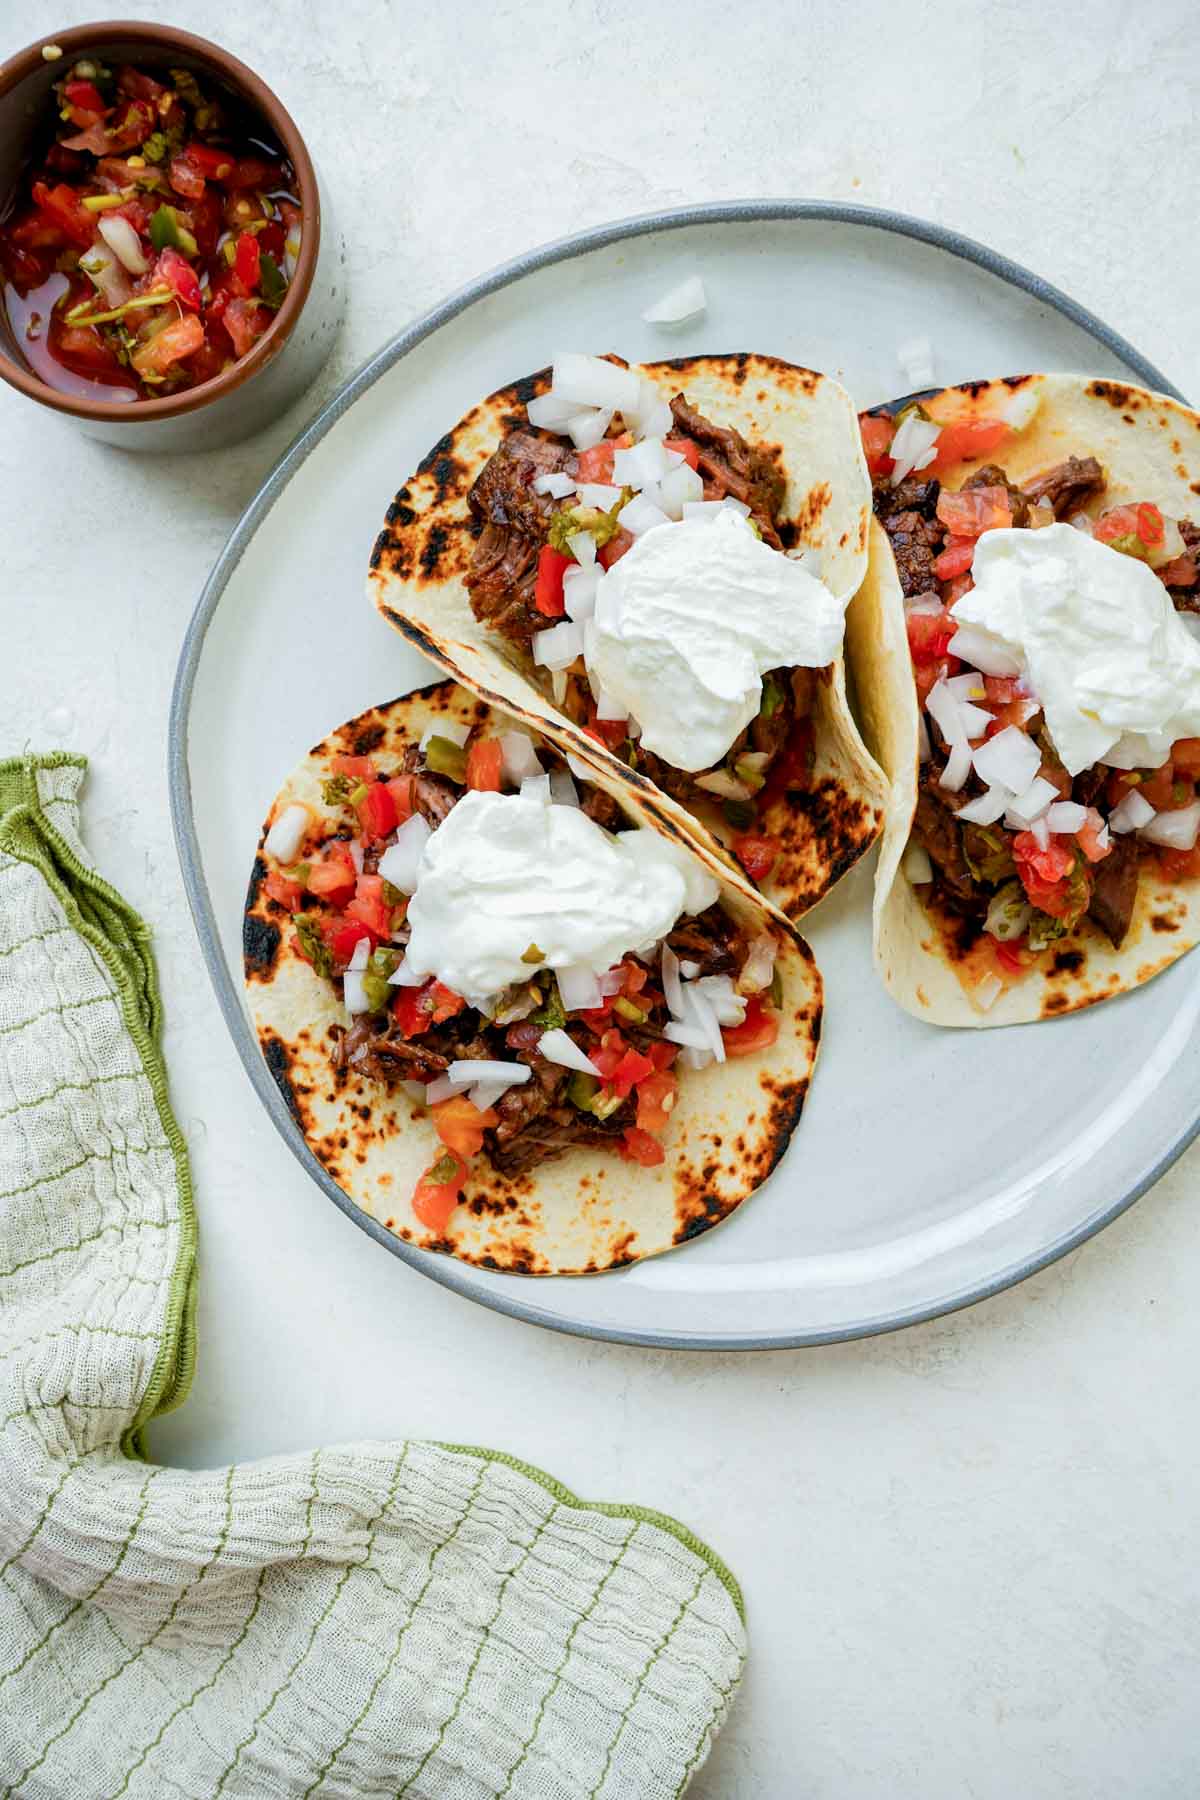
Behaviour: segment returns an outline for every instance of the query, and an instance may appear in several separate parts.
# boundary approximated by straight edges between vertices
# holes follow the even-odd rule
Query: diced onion
[[[570,965],[556,970],[556,977],[563,1006],[568,1013],[596,1008],[603,998],[600,982],[594,972],[580,965]]]
[[[446,1073],[455,1088],[467,1087],[477,1082],[516,1085],[528,1082],[532,1076],[532,1070],[529,1065],[521,1063],[486,1059],[463,1059],[452,1061]]]
[[[601,483],[581,483],[578,487],[578,496],[581,504],[596,508],[602,511],[608,511],[621,499],[622,490],[619,486]]]
[[[976,1004],[981,1010],[988,1011],[1004,991],[1004,983],[997,975],[989,974],[973,989],[973,997]]]
[[[956,816],[960,819],[983,826],[991,825],[1002,817],[1012,799],[1012,793],[1005,787],[988,787],[984,794],[975,798],[959,809]]]
[[[421,815],[414,814],[399,826],[395,842],[385,851],[379,861],[378,872],[387,881],[407,895],[416,893],[419,863],[426,843],[431,834],[431,828]]]
[[[513,1079],[509,1080],[481,1082],[475,1084],[466,1090],[466,1096],[479,1112],[483,1112],[495,1105],[511,1087],[518,1084]],[[454,1088],[454,1092],[459,1093],[461,1089]]]
[[[145,274],[151,266],[150,261],[143,252],[138,234],[129,220],[112,214],[100,216],[97,229],[105,242],[128,272],[135,275]]]
[[[312,815],[307,807],[299,803],[293,803],[286,806],[273,823],[264,840],[264,850],[284,865],[295,861],[311,822]]]
[[[399,1084],[401,1088],[410,1099],[419,1104],[425,1104],[427,1097],[426,1088],[421,1082],[413,1080],[406,1080]]]
[[[565,703],[568,685],[568,672],[564,669],[551,670],[551,693],[555,704],[560,706]]]
[[[564,605],[568,618],[574,622],[581,623],[593,614],[599,588],[600,570],[591,568],[579,567],[565,569],[563,579],[563,591]],[[589,536],[588,541],[594,545],[594,541]]]
[[[580,570],[567,569],[564,573],[564,583],[568,575],[576,575],[581,571],[585,571],[596,563],[597,555],[596,540],[590,532],[581,531],[571,534],[566,540],[567,546]]]
[[[1044,850],[1049,848],[1050,840],[1050,833],[1044,817],[1038,817],[1031,822],[1030,829],[1039,847]]]
[[[943,603],[939,597],[923,593],[910,599],[906,598],[904,602],[906,616],[938,616],[944,611]]]
[[[549,806],[551,799],[551,785],[549,776],[544,774],[536,776],[527,776],[521,781],[520,792],[521,798],[535,801],[539,804]]]
[[[747,1003],[746,997],[736,991],[732,977],[727,974],[702,977],[690,992],[701,997],[710,1005],[719,1025],[740,1025],[744,1020]]]
[[[613,415],[612,409],[576,411],[566,420],[566,429],[576,449],[581,451],[592,448],[601,443],[607,434]]]
[[[1042,760],[1041,750],[1027,734],[1009,725],[978,747],[974,754],[974,766],[981,779],[989,785],[999,784],[1014,794],[1023,794],[1037,776]]]
[[[682,516],[686,520],[695,519],[710,520],[723,511],[736,511],[742,516],[749,516],[751,509],[746,503],[738,501],[732,496],[727,496],[719,501],[707,501],[701,500],[685,502]]]
[[[946,689],[961,703],[985,699],[986,689],[981,675],[972,670],[953,677],[943,678]]]
[[[692,1024],[686,1024],[673,1019],[663,1028],[663,1036],[667,1041],[701,1050],[710,1050],[710,1041],[707,1032]]]
[[[535,663],[551,670],[567,669],[583,652],[583,626],[570,620],[534,635],[532,642],[533,659]]]
[[[552,392],[558,397],[575,402],[579,407],[592,406],[619,410],[627,416],[638,411],[641,385],[638,375],[602,358],[584,354],[560,352],[553,359]]]
[[[752,791],[748,785],[739,780],[726,768],[722,767],[696,777],[696,785],[724,799],[737,800],[745,800],[751,797]]]
[[[932,881],[933,875],[932,863],[924,847],[911,839],[905,850],[902,865],[904,875],[911,886],[923,885]]]
[[[760,992],[770,986],[773,978],[777,950],[774,938],[769,933],[761,932],[751,939],[748,954],[738,977],[738,989],[744,993]]]
[[[563,498],[575,492],[576,484],[573,478],[564,472],[548,472],[535,477],[532,484],[535,492],[555,498]]]
[[[620,963],[611,968],[599,977],[599,985],[602,998],[606,998],[621,993],[625,984],[626,972]]]
[[[591,1060],[574,1042],[566,1031],[558,1028],[544,1031],[537,1045],[538,1052],[547,1060],[557,1065],[580,1072],[600,1076],[601,1072]]]
[[[550,771],[549,778],[550,797],[552,803],[580,807],[580,801],[574,782],[569,772],[565,768],[557,767]]]
[[[1027,928],[1032,914],[1032,908],[1025,898],[1018,882],[1013,881],[1008,883],[997,892],[990,901],[985,922],[985,931],[999,942],[1010,941],[1023,935]]]
[[[897,346],[897,362],[903,374],[914,390],[922,390],[932,387],[934,380],[933,348],[930,338],[923,336],[904,341]]]
[[[552,391],[527,402],[526,411],[529,423],[541,429],[561,432],[566,428],[571,417],[579,412],[578,404]]]
[[[706,311],[707,303],[703,281],[698,275],[688,277],[661,297],[641,314],[643,321],[650,324],[677,325],[699,317]]]
[[[405,955],[401,960],[392,974],[388,978],[389,985],[400,987],[414,987],[423,985],[428,976],[415,974]]]
[[[950,792],[959,792],[964,785],[971,768],[971,751],[968,743],[964,740],[952,744],[946,766],[939,778],[939,786]]]
[[[666,513],[644,495],[637,495],[623,507],[617,516],[617,521],[635,537],[639,536],[659,525],[670,522]]]
[[[357,970],[347,970],[343,978],[344,1003],[349,1014],[355,1016],[368,1012],[370,1008],[366,995],[362,973]]]
[[[1179,851],[1187,851],[1193,849],[1200,831],[1200,801],[1195,801],[1188,806],[1170,811],[1161,811],[1140,830],[1140,836],[1147,841]]]
[[[435,1105],[453,1097],[461,1091],[450,1079],[448,1075],[443,1074],[432,1081],[425,1087],[424,1098],[427,1105]]]
[[[369,961],[371,950],[371,941],[368,936],[364,936],[356,941],[348,965],[348,970],[352,972],[360,972],[366,969]]]
[[[614,453],[613,476],[618,486],[644,489],[649,483],[658,483],[669,473],[669,467],[661,438],[645,438],[629,449],[619,449]]]
[[[102,243],[93,246],[81,257],[79,265],[112,309],[122,305],[131,298],[133,290],[126,271],[108,246]]]
[[[1012,797],[1005,819],[1007,825],[1011,820],[1013,829],[1032,828],[1035,822],[1041,822],[1050,805],[1059,799],[1058,792],[1052,783],[1038,775],[1024,791]]]
[[[669,406],[653,382],[642,377],[638,383],[638,398],[632,410],[622,408],[626,421],[637,436],[644,438],[653,437],[666,437],[674,428],[674,420]]]
[[[464,747],[470,735],[471,727],[445,719],[439,719],[428,727],[420,738],[418,747],[422,751],[426,750],[432,738],[440,736],[460,747]]]
[[[505,780],[516,787],[525,776],[540,774],[543,770],[532,741],[527,734],[517,731],[510,731],[500,734],[499,740],[502,750],[502,772]]]
[[[623,722],[627,716],[627,707],[602,690],[597,700],[597,719],[601,722]]]
[[[962,624],[948,644],[948,653],[972,665],[986,675],[997,677],[1008,677],[1020,674],[1022,666],[1020,659],[1007,650],[992,633],[979,625]]]
[[[659,504],[668,517],[674,520],[683,520],[685,506],[701,500],[703,493],[703,482],[697,471],[692,469],[685,461],[678,466],[670,469],[659,484]]]
[[[661,968],[664,995],[669,1011],[677,1018],[682,1016],[683,1006],[679,959],[664,940],[661,953]]]
[[[708,1046],[719,1063],[725,1063],[726,1055],[720,1028],[715,1009],[707,994],[701,990],[700,983],[687,985],[684,989],[685,1024],[697,1026],[707,1037]]]
[[[566,758],[568,768],[575,779],[586,784],[592,783],[595,778],[593,771],[586,763],[572,753],[568,752]]]
[[[939,679],[930,690],[926,702],[926,709],[937,724],[947,743],[965,742],[967,734],[962,718],[962,705],[943,679]]]
[[[941,427],[934,422],[922,419],[916,411],[911,411],[905,418],[894,436],[889,452],[895,464],[890,480],[893,487],[897,486],[912,472],[925,466],[932,461],[936,452],[936,443]]]
[[[1057,834],[1073,835],[1081,829],[1087,820],[1087,808],[1074,802],[1060,800],[1050,805],[1046,814],[1047,825],[1052,833]]]

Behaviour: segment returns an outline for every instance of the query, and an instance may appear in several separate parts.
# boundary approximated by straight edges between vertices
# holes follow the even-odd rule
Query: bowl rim
[[[321,242],[321,208],[316,173],[307,146],[288,110],[263,80],[237,57],[209,40],[176,27],[133,20],[111,20],[79,25],[58,33],[48,32],[0,65],[0,99],[53,61],[42,54],[45,47],[58,47],[65,63],[99,44],[160,49],[181,53],[211,68],[216,75],[263,114],[296,170],[303,220],[302,240],[295,273],[275,319],[250,351],[222,373],[177,395],[122,403],[81,398],[53,389],[6,349],[0,335],[0,377],[33,401],[82,420],[131,425],[177,418],[214,403],[244,383],[275,358],[283,348],[306,303],[314,278]]]

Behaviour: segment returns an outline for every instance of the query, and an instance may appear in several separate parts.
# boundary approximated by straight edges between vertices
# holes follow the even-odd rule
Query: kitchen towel
[[[547,1476],[495,1451],[425,1442],[364,1442],[197,1473],[148,1461],[146,1424],[185,1398],[195,1359],[195,1227],[185,1147],[171,1114],[159,1048],[159,1002],[147,927],[90,865],[78,832],[83,759],[62,755],[0,762],[0,1795],[53,1800],[409,1795],[414,1800],[666,1800],[681,1793],[705,1757],[738,1685],[746,1650],[740,1594],[725,1566],[681,1525],[640,1507],[584,1503]]]

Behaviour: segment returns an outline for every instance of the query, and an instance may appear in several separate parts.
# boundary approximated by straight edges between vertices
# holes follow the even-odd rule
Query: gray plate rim
[[[562,1317],[527,1297],[537,1278],[509,1276],[504,1287],[477,1289],[453,1259],[418,1249],[391,1234],[351,1201],[308,1149],[260,1053],[221,949],[218,926],[202,865],[192,803],[187,760],[190,706],[207,630],[242,555],[264,518],[307,457],[350,407],[413,348],[479,300],[536,271],[626,239],[695,225],[805,220],[861,225],[914,239],[971,262],[1064,315],[1119,358],[1143,385],[1182,401],[1182,393],[1125,338],[1053,284],[990,248],[948,227],[890,210],[815,200],[751,200],[699,204],[625,218],[541,245],[475,278],[406,326],[346,380],[276,462],[234,527],[201,592],[182,645],[173,686],[168,728],[168,785],[173,827],[184,885],[203,957],[226,1025],[249,1079],[278,1133],[325,1195],[364,1232],[413,1268],[464,1298],[526,1323],[580,1337],[659,1349],[762,1350],[806,1347],[880,1335],[969,1307],[1034,1275],[1112,1223],[1162,1176],[1200,1132],[1200,1111],[1127,1191],[1038,1254],[997,1271],[990,1279],[927,1304],[829,1329],[771,1334],[692,1335],[615,1327]]]

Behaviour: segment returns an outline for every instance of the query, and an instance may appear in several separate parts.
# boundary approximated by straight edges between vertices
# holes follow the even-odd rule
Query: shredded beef
[[[483,523],[466,583],[475,617],[508,637],[528,644],[533,634],[550,623],[533,605],[537,558],[556,504],[550,497],[536,494],[532,484],[536,475],[564,471],[574,462],[574,451],[567,444],[516,430],[501,442],[475,481],[469,497],[472,510]]]
[[[963,491],[988,487],[999,487],[1007,491],[1015,529],[1027,526],[1030,507],[1030,496],[1010,480],[1002,469],[995,465],[985,465],[974,472],[963,484]]]
[[[932,565],[943,548],[945,532],[939,520],[927,518],[916,510],[885,513],[881,521],[890,540],[904,596],[909,599],[926,593],[938,597],[937,578]]]
[[[787,483],[777,462],[763,446],[750,446],[734,428],[717,426],[689,404],[682,393],[671,399],[671,409],[677,428],[699,447],[698,471],[705,483],[705,498],[718,499],[730,496],[748,505],[765,541],[776,549],[783,548],[775,525]]]
[[[361,1018],[349,1031],[338,1035],[332,1058],[336,1070],[350,1069],[386,1086],[393,1086],[404,1080],[429,1081],[446,1070],[450,1059],[425,1043],[405,1039],[398,1034],[392,1035],[387,1026],[368,1016]]]
[[[679,924],[669,935],[667,941],[674,952],[681,960],[690,960],[699,963],[701,975],[736,973],[740,966],[734,945],[739,936],[738,927],[717,903],[704,912]]]
[[[876,515],[884,524],[892,513],[916,513],[930,521],[936,519],[936,507],[942,484],[936,479],[927,479],[910,476],[893,488],[889,476],[876,477],[873,483],[873,507]]]
[[[1069,797],[1080,805],[1093,806],[1104,787],[1108,772],[1104,765],[1096,765],[1082,771],[1074,777]]]
[[[429,773],[421,773],[417,777],[414,787],[414,808],[434,828],[444,821],[461,796],[461,790],[445,777]]]
[[[1095,457],[1078,458],[1070,455],[1067,460],[1026,484],[1025,493],[1031,501],[1048,500],[1057,518],[1069,517],[1102,492],[1106,484],[1105,472]]]
[[[622,823],[622,814],[618,803],[606,791],[594,786],[588,786],[580,806],[584,814],[604,829],[611,831],[619,829]]]
[[[568,1104],[550,1107],[528,1122],[518,1134],[503,1142],[499,1140],[498,1129],[485,1134],[485,1148],[490,1161],[499,1172],[508,1175],[519,1174],[576,1146],[597,1146],[611,1149],[618,1145],[629,1122],[628,1111],[623,1107],[607,1121],[599,1121]]]
[[[1112,836],[1110,852],[1092,868],[1093,888],[1088,914],[1106,934],[1115,948],[1120,946],[1129,930],[1136,897],[1139,867],[1139,849],[1137,841],[1132,834]]]
[[[943,883],[958,900],[975,903],[981,892],[972,878],[964,853],[960,828],[956,819],[955,797],[936,785],[936,779],[930,774],[923,782],[919,791],[912,833],[926,851]]]

